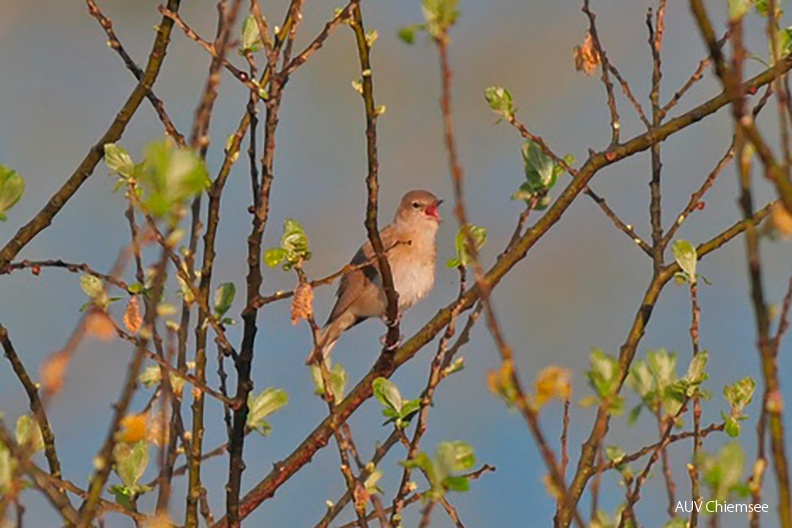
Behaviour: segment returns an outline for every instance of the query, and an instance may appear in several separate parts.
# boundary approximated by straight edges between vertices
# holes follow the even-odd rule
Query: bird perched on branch
[[[392,222],[380,232],[381,241],[386,252],[398,298],[399,316],[427,295],[434,285],[436,255],[436,235],[441,219],[437,207],[443,202],[430,192],[423,190],[413,190],[404,195]],[[347,330],[371,317],[385,317],[387,302],[375,253],[369,240],[360,248],[351,261],[351,266],[361,266],[346,273],[342,276],[337,293],[337,301],[317,341],[317,345],[307,360],[309,364],[327,356],[339,337]]]

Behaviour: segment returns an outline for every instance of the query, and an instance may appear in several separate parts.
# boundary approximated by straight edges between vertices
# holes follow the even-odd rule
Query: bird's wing
[[[378,264],[376,261],[371,264],[349,272],[343,275],[336,294],[338,298],[334,307],[327,321],[326,326],[330,324],[348,309],[360,296],[372,284],[381,289],[381,281]],[[359,265],[372,259],[375,254],[371,244],[368,240],[358,251],[350,262],[351,265]],[[392,246],[396,239],[396,233],[390,224],[380,232],[380,237],[386,250]]]

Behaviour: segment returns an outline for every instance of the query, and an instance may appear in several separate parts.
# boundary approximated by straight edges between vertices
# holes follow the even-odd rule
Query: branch
[[[614,94],[614,88],[609,76],[610,67],[610,63],[599,39],[595,23],[596,15],[590,10],[589,0],[584,0],[584,4],[582,10],[589,20],[589,29],[594,47],[601,59],[601,79],[606,89],[608,105],[611,117],[611,127],[612,131],[611,140],[611,146],[619,145],[620,133],[620,120]]]
[[[219,52],[217,45],[206,40],[199,35],[181,18],[179,14],[163,6],[159,6],[158,9],[161,14],[174,22],[183,32],[186,36],[201,46],[213,59],[213,63],[217,63],[223,67],[230,73],[242,84],[252,91],[258,92],[259,88],[251,81],[247,73],[241,70],[229,62],[225,57],[225,46],[220,46]],[[194,138],[191,142],[193,144]]]
[[[59,512],[62,518],[73,526],[78,521],[78,513],[73,507],[65,493],[59,488],[53,485],[46,477],[50,477],[45,472],[38,469],[29,459],[29,450],[24,446],[17,445],[10,431],[6,428],[5,424],[0,421],[0,445],[4,445],[12,455],[19,465],[21,470],[27,474],[33,481],[36,487],[44,493],[47,498]]]
[[[26,269],[30,269],[34,275],[38,275],[41,269],[46,267],[61,268],[73,273],[83,273],[95,277],[104,282],[110,284],[124,291],[128,291],[129,287],[127,283],[122,279],[109,274],[104,274],[93,269],[86,263],[71,263],[58,259],[53,260],[41,260],[37,261],[25,260],[17,262],[8,263],[4,269],[0,270],[0,274],[6,274],[15,270]]]
[[[247,260],[248,268],[246,280],[246,308],[242,311],[243,325],[243,334],[239,360],[235,362],[237,377],[236,400],[246,402],[253,385],[251,373],[257,327],[257,309],[253,307],[253,302],[259,295],[262,282],[261,261],[263,235],[268,221],[271,187],[274,175],[275,134],[278,124],[283,85],[287,82],[287,76],[273,75],[278,57],[285,43],[283,36],[293,34],[302,17],[300,0],[291,0],[285,22],[272,51],[268,56],[269,63],[264,75],[269,80],[269,94],[264,131],[264,147],[261,163],[261,181],[254,184],[252,228],[247,242],[248,248]],[[229,526],[238,526],[244,515],[240,511],[241,478],[244,467],[243,454],[246,423],[249,409],[245,403],[233,415],[231,435],[229,439],[229,475],[226,490],[226,503]]]
[[[114,404],[114,411],[110,426],[103,444],[95,460],[96,469],[90,480],[90,485],[87,496],[80,508],[80,520],[78,524],[79,528],[90,526],[96,514],[102,492],[109,476],[114,463],[113,451],[117,440],[117,434],[122,420],[126,415],[137,387],[137,381],[143,362],[147,340],[142,339],[133,356],[127,369],[126,377],[119,400]],[[152,280],[151,295],[148,300],[149,305],[143,323],[144,328],[154,329],[157,315],[156,304],[162,295],[166,278],[167,252],[163,249],[156,265]]]
[[[585,195],[589,196],[598,206],[608,218],[612,221],[616,228],[625,233],[631,240],[635,242],[643,252],[650,256],[652,255],[650,246],[635,232],[633,226],[623,222],[607,204],[605,199],[588,186],[586,186],[583,191]],[[517,119],[515,114],[510,114],[507,119],[520,133],[522,137],[535,143],[545,155],[549,156],[552,160],[574,178],[578,175],[578,171],[572,167],[552,150],[541,137],[533,133],[522,123]]]
[[[56,478],[61,478],[61,467],[56,451],[54,435],[38,392],[37,386],[31,379],[15,350],[11,342],[6,328],[0,323],[0,343],[5,351],[5,355],[11,364],[13,370],[23,386],[28,396],[31,410],[41,430],[45,452],[51,475]]]
[[[779,197],[787,211],[792,212],[792,182],[785,168],[787,164],[780,165],[776,160],[771,150],[757,128],[754,119],[744,113],[744,94],[739,91],[742,73],[742,62],[744,55],[744,49],[742,45],[741,21],[731,21],[732,39],[735,51],[735,56],[732,61],[735,66],[731,69],[727,65],[704,6],[702,0],[691,0],[691,8],[703,38],[710,51],[716,73],[721,81],[732,105],[732,112],[735,124],[743,133],[754,148],[764,167],[765,175],[775,186]],[[785,59],[776,62],[768,71],[773,74],[771,79],[774,81],[788,71],[786,64],[789,60]]]
[[[763,398],[763,413],[768,412],[771,444],[779,502],[778,509],[781,525],[785,528],[792,528],[792,512],[789,470],[785,444],[783,417],[778,405],[768,405],[772,399],[780,397],[780,390],[777,363],[769,331],[770,324],[763,286],[758,236],[753,219],[753,201],[751,185],[750,158],[745,149],[749,142],[754,148],[764,167],[765,177],[774,183],[780,199],[787,211],[792,212],[792,183],[788,172],[789,160],[785,159],[780,166],[759,131],[752,116],[744,111],[744,95],[736,88],[742,77],[742,70],[745,53],[742,40],[742,20],[730,20],[734,51],[731,68],[727,65],[721,50],[717,45],[711,23],[701,0],[691,0],[691,8],[703,38],[710,51],[715,70],[731,100],[736,140],[736,152],[741,193],[739,202],[746,222],[746,255],[750,280],[751,296],[755,315],[759,350],[765,386]],[[779,78],[786,72],[780,59],[770,69],[774,74],[773,80],[780,89]],[[781,104],[782,139],[787,140],[786,115]],[[777,57],[777,42],[771,42],[772,54]],[[775,15],[774,2],[770,1],[771,17]],[[784,153],[788,155],[788,145],[784,145]],[[771,34],[774,23],[770,20]]]
[[[643,336],[656,302],[665,284],[673,278],[674,274],[681,271],[679,265],[675,262],[668,265],[658,274],[654,275],[641,302],[625,343],[621,346],[619,358],[621,377],[620,383],[623,384],[635,355],[638,344]],[[608,430],[610,415],[600,409],[588,438],[583,444],[577,468],[570,487],[570,492],[575,501],[579,501],[589,480],[595,472],[595,457]],[[747,221],[738,222],[709,241],[697,246],[697,255],[699,259],[716,250],[746,230]],[[570,512],[563,510],[556,510],[556,522],[558,526],[567,527],[571,522]],[[768,216],[772,204],[768,204],[754,215],[752,220],[758,223]]]
[[[316,452],[327,444],[333,425],[344,421],[356,411],[358,407],[372,395],[371,383],[378,377],[389,377],[403,364],[411,359],[447,325],[451,316],[453,303],[441,310],[412,337],[398,348],[392,365],[378,360],[369,372],[338,406],[336,412],[322,421],[291,454],[282,461],[275,464],[275,468],[245,496],[240,507],[242,517],[247,516],[261,503],[272,496],[282,484],[308,463]],[[559,220],[577,196],[600,169],[638,152],[647,150],[654,142],[658,142],[714,113],[729,103],[729,99],[724,92],[684,114],[605,152],[592,154],[580,170],[577,176],[566,188],[536,224],[519,238],[487,272],[485,280],[491,289],[495,286]],[[744,225],[740,223],[699,248],[699,255],[716,249],[744,230]],[[775,72],[770,68],[742,85],[745,91],[755,89],[772,81]],[[463,299],[463,310],[470,308],[479,299],[477,287],[467,290]],[[573,496],[577,502],[590,473],[584,470],[578,478],[577,488],[572,488]],[[783,62],[786,71],[792,68],[792,58]],[[227,519],[221,519],[214,526],[227,526]],[[761,219],[768,214],[768,210],[762,210]],[[676,264],[672,264],[671,269],[679,270]],[[624,358],[628,363],[632,360],[632,356]],[[587,459],[589,467],[594,459]]]
[[[151,89],[159,73],[165,57],[173,24],[170,18],[163,17],[159,25],[153,48],[150,54],[146,68],[142,78],[116,116],[113,122],[97,143],[91,148],[86,156],[71,176],[51,198],[41,211],[15,234],[13,238],[0,250],[0,269],[4,268],[35,236],[50,225],[55,217],[93,172],[104,154],[104,145],[118,141],[132,117],[139,107],[143,98]],[[168,9],[174,12],[178,11],[181,0],[168,0]]]
[[[454,190],[455,202],[454,212],[461,231],[465,236],[466,249],[470,256],[477,289],[485,312],[487,326],[500,354],[503,372],[508,372],[509,382],[516,394],[514,403],[524,417],[531,433],[539,448],[550,475],[552,483],[561,495],[561,503],[566,502],[567,490],[560,468],[540,428],[537,411],[529,402],[514,364],[513,351],[507,342],[498,322],[490,297],[490,288],[485,279],[484,271],[478,260],[477,248],[470,229],[466,210],[463,186],[464,182],[462,169],[458,157],[452,120],[451,97],[451,70],[448,55],[448,27],[444,27],[442,32],[434,38],[440,57],[441,79],[441,109],[443,120],[444,141]],[[425,508],[422,523],[428,525],[433,503],[429,502]],[[575,506],[573,509],[574,517],[579,526],[585,526]],[[420,436],[417,429],[411,450],[415,449]],[[406,482],[403,477],[401,489],[405,489]],[[454,315],[459,312],[452,312],[452,322]]]
[[[378,177],[379,165],[377,149],[377,108],[374,100],[372,72],[370,58],[370,48],[365,31],[359,1],[355,1],[352,12],[353,16],[350,24],[355,34],[360,63],[362,82],[362,94],[364,101],[366,120],[367,160],[368,169],[366,180],[368,195],[365,225],[368,237],[378,261],[378,267],[382,280],[382,287],[387,299],[385,321],[388,329],[383,351],[390,358],[400,338],[399,325],[398,294],[395,288],[391,268],[380,237],[377,217],[378,213],[378,196],[379,186]]]
[[[105,32],[108,38],[108,45],[119,54],[128,69],[135,77],[138,81],[142,80],[144,73],[127,52],[116,35],[112,20],[104,15],[94,0],[86,0],[88,8],[89,14],[97,20]],[[165,110],[163,101],[154,94],[153,90],[148,90],[145,95],[149,99],[165,129],[166,133],[180,146],[185,146],[185,140],[183,135],[179,133],[169,116]]]

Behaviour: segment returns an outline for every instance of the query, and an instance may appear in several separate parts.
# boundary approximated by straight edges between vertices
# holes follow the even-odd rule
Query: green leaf
[[[115,469],[123,484],[128,488],[135,490],[147,467],[149,460],[148,445],[144,439],[130,446],[124,443],[119,443],[115,446],[114,453],[114,457],[116,462]]]
[[[663,525],[663,528],[688,528],[688,519],[680,517],[675,517],[670,520]]]
[[[158,365],[150,365],[139,375],[138,380],[144,387],[149,388],[154,387],[160,384],[162,380],[162,368]],[[180,395],[186,382],[184,378],[169,373],[169,381],[172,389],[176,395]],[[186,365],[190,368],[194,368],[194,363],[189,361]]]
[[[248,405],[249,413],[247,419],[247,426],[265,436],[269,434],[271,427],[265,418],[280,409],[288,403],[288,395],[284,390],[273,388],[267,388],[262,393],[257,396],[251,392],[248,397]]]
[[[94,276],[85,274],[80,277],[80,284],[82,289],[87,296],[95,300],[106,294],[104,286],[101,280]]]
[[[225,144],[224,152],[227,156],[231,152],[235,138],[235,134],[230,134],[227,138]],[[236,163],[240,156],[240,152],[238,147],[231,155],[229,159],[232,164]],[[266,100],[266,97],[261,98]]]
[[[195,295],[193,290],[188,282],[184,280],[181,275],[177,274],[176,277],[180,292],[185,303],[189,304],[193,303],[195,299]]]
[[[728,13],[730,21],[738,21],[746,14],[749,9],[751,5],[751,0],[728,0]]]
[[[328,357],[326,364],[329,369],[329,378],[330,388],[334,396],[336,403],[340,402],[343,399],[348,376],[346,371],[341,363],[337,363],[332,366]],[[315,394],[322,396],[325,394],[325,390],[320,367],[316,364],[311,364],[311,373],[314,385]]]
[[[532,191],[536,192],[547,191],[555,184],[556,174],[554,161],[542,151],[538,144],[531,140],[527,140],[522,147],[522,154],[524,162],[525,174]]]
[[[431,475],[435,474],[434,473],[433,463],[429,457],[425,452],[421,452],[411,460],[406,460],[399,463],[404,467],[410,469],[417,468],[421,469]]]
[[[455,245],[457,253],[457,257],[448,261],[447,264],[448,267],[469,266],[472,262],[472,258],[467,249],[467,241],[464,229],[461,227],[456,236]],[[470,224],[468,224],[469,231],[474,241],[476,253],[486,244],[487,236],[487,228]],[[456,266],[450,266],[454,261],[457,262]]]
[[[756,383],[751,377],[747,376],[731,385],[725,386],[723,392],[724,396],[731,405],[733,412],[740,414],[745,407],[751,403],[755,390]]]
[[[790,51],[792,51],[792,26],[788,27],[782,28],[778,31],[777,36],[777,43],[778,51],[780,58],[783,58],[790,54]],[[771,50],[771,59],[772,57],[772,48]]]
[[[607,458],[611,461],[618,464],[626,455],[625,451],[617,446],[610,445],[606,446],[605,453]]]
[[[415,42],[415,35],[417,31],[425,30],[425,26],[422,24],[414,24],[407,26],[401,27],[398,31],[398,37],[404,42],[411,45]]]
[[[330,371],[330,383],[336,402],[340,402],[343,399],[348,376],[346,371],[341,363],[336,363]]]
[[[403,402],[401,395],[396,385],[383,377],[378,377],[373,381],[372,386],[374,394],[378,401],[387,408],[391,409],[399,415],[401,414]]]
[[[281,247],[290,253],[301,254],[305,253],[308,248],[308,239],[302,226],[297,220],[291,219],[286,219],[284,223],[284,233],[281,240]]]
[[[635,425],[637,422],[644,407],[644,404],[639,404],[632,409],[628,415],[627,421],[628,425]]]
[[[450,491],[461,492],[466,492],[470,490],[470,485],[469,478],[465,476],[447,476],[442,483],[445,488]]]
[[[24,193],[25,185],[24,180],[15,170],[0,164],[0,221],[6,220],[6,212],[10,209],[20,200]]]
[[[422,8],[426,22],[426,30],[435,38],[440,38],[455,22],[459,14],[457,7],[458,0],[422,0]]]
[[[454,442],[442,442],[438,445],[437,452],[437,457],[439,469],[442,473],[446,475],[471,469],[475,463],[474,448],[469,444],[462,441],[456,441]]]
[[[442,371],[443,378],[460,371],[464,369],[465,366],[464,357],[457,357],[451,364]]]
[[[16,465],[16,461],[12,457],[10,452],[4,444],[0,444],[0,492],[4,492],[9,488],[12,481]]]
[[[129,285],[128,290],[129,293],[134,295],[135,294],[139,294],[143,292],[144,288],[142,284],[138,283],[134,283]]]
[[[133,178],[135,167],[134,163],[129,154],[124,148],[114,143],[108,143],[104,145],[104,161],[107,167],[113,172],[119,174],[122,178],[126,179]]]
[[[167,139],[150,143],[145,150],[144,160],[139,172],[139,179],[143,194],[143,207],[154,216],[161,217],[173,212],[178,206],[209,188],[211,182],[203,160],[190,149],[177,147]]]
[[[556,164],[553,159],[544,153],[539,145],[531,140],[527,140],[521,149],[526,180],[521,184],[518,191],[513,194],[511,198],[522,200],[539,211],[547,208],[551,202],[548,192],[556,185],[559,176],[564,170],[560,164]],[[568,155],[563,158],[566,164],[574,163],[574,156]]]
[[[405,400],[403,403],[402,409],[396,422],[396,426],[402,429],[408,426],[413,416],[420,410],[421,400],[419,399],[415,399],[411,400]]]
[[[264,257],[265,263],[270,267],[274,267],[282,263],[284,268],[288,270],[301,260],[310,260],[311,254],[308,248],[309,244],[308,238],[303,228],[299,222],[293,219],[286,219],[284,223],[284,232],[282,236],[280,248],[270,248],[265,252]]]
[[[113,494],[116,502],[118,504],[129,510],[135,510],[134,499],[137,494],[131,489],[121,485],[113,485],[108,488],[108,491]]]
[[[730,493],[738,490],[741,486],[741,480],[745,462],[745,455],[740,445],[736,443],[730,443],[723,446],[716,456],[703,453],[697,462],[704,481],[709,485],[713,492],[715,500],[726,500]]]
[[[707,376],[705,369],[708,362],[708,351],[702,351],[692,357],[686,376],[687,380],[692,383],[699,383],[705,380]]]
[[[242,52],[248,51],[255,52],[263,48],[264,43],[263,42],[259,27],[253,14],[249,14],[244,20],[241,31],[241,41],[240,48]]]
[[[696,283],[696,276],[697,254],[695,247],[688,241],[684,240],[678,240],[673,245],[673,252],[676,262],[686,274],[692,284]]]
[[[508,90],[500,86],[490,86],[485,89],[485,98],[491,110],[503,118],[508,120],[512,118],[514,114],[513,98]]]
[[[676,381],[676,358],[677,354],[674,352],[668,353],[664,348],[647,352],[647,364],[657,386],[661,392]]]
[[[601,349],[593,349],[590,355],[590,361],[592,369],[587,373],[590,383],[598,395],[603,398],[613,395],[616,391],[619,380],[619,367],[617,359],[606,354]]]
[[[364,482],[364,486],[366,490],[369,494],[381,493],[381,491],[377,485],[382,476],[382,471],[379,469],[374,469],[369,475]]]
[[[19,445],[30,445],[34,452],[43,451],[45,446],[41,430],[38,423],[28,415],[21,415],[16,422],[16,440]]]
[[[637,359],[633,364],[626,380],[627,385],[638,395],[643,399],[651,396],[654,390],[654,381],[650,370],[646,362]]]
[[[221,283],[215,291],[214,302],[214,309],[218,318],[223,318],[230,308],[233,302],[235,296],[236,290],[235,284],[231,282]]]
[[[599,401],[599,398],[593,395],[589,395],[580,399],[578,403],[581,407],[586,408],[592,407],[598,405]]]
[[[728,417],[725,422],[725,431],[730,437],[734,438],[738,437],[741,431],[741,427],[739,422],[734,418]]]
[[[285,249],[277,247],[273,247],[266,250],[264,255],[264,259],[265,263],[268,267],[275,267],[278,265],[286,258],[287,252]]]

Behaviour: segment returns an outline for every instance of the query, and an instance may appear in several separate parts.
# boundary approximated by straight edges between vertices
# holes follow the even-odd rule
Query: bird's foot
[[[389,347],[387,347],[387,351],[391,352],[398,348],[401,344],[405,335],[401,334],[400,333],[399,337],[395,343]],[[387,333],[380,337],[380,342],[383,346],[387,346],[387,338],[388,336]]]
[[[383,314],[381,318],[384,323],[390,328],[390,327],[400,325],[402,321],[402,317],[403,315],[402,311],[397,311],[396,319],[392,321],[388,319],[387,315]]]

